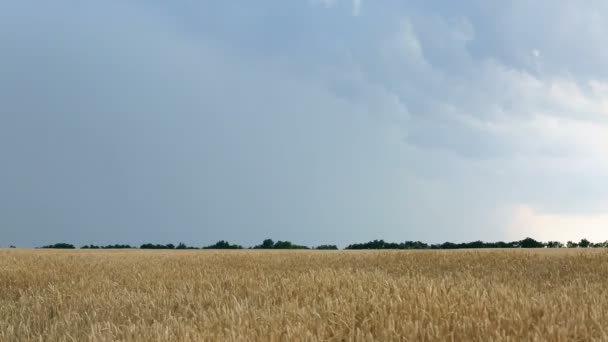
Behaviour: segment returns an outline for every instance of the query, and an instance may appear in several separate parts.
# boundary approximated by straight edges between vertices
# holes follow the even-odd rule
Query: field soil
[[[608,251],[601,249],[424,251],[159,251],[131,250],[48,250],[0,249],[0,341],[342,341],[346,340],[369,341],[573,341],[608,340]]]

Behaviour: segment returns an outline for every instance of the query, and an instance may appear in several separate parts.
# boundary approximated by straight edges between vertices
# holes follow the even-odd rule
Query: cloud
[[[376,238],[391,240],[421,239],[430,241],[517,238],[525,234],[544,239],[567,238],[576,225],[590,226],[587,238],[604,240],[599,229],[608,200],[608,164],[603,157],[608,146],[608,84],[602,39],[605,28],[597,18],[607,14],[605,5],[593,2],[593,6],[516,1],[511,5],[470,1],[455,6],[435,1],[365,3],[364,16],[361,1],[345,2],[319,0],[288,3],[271,0],[256,4],[112,1],[75,6],[63,1],[52,5],[11,1],[0,4],[1,75],[0,150],[6,161],[0,173],[0,223],[3,235],[19,244],[41,244],[53,239],[101,243],[110,237],[129,242],[184,240],[200,244],[222,239],[250,245],[265,237],[295,240],[301,243],[346,243]],[[586,36],[551,33],[561,19]],[[575,50],[590,64],[573,62]],[[546,13],[542,26],[531,13]]]
[[[513,240],[522,239],[526,237],[531,237],[545,241],[573,241],[577,242],[584,238],[596,242],[602,242],[606,240],[606,235],[605,231],[608,224],[608,215],[604,214],[592,215],[578,215],[550,214],[540,213],[525,205],[521,205],[514,208],[513,219],[507,231],[507,236]]]

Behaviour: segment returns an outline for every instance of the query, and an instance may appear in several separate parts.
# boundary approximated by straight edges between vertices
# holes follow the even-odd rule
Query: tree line
[[[522,240],[507,242],[490,242],[476,241],[461,243],[446,242],[439,244],[430,244],[419,241],[408,241],[397,243],[380,240],[375,240],[363,243],[357,243],[349,245],[344,249],[349,250],[369,250],[382,249],[405,250],[423,250],[427,249],[434,250],[465,249],[498,248],[608,248],[608,241],[598,243],[594,243],[586,239],[582,239],[578,242],[569,241],[565,244],[558,241],[554,241],[542,242],[528,237]],[[94,245],[86,245],[79,248],[84,249],[162,249],[173,250],[206,249],[297,249],[336,250],[340,249],[335,245],[320,245],[315,247],[311,247],[295,244],[289,241],[274,241],[271,239],[264,239],[261,244],[250,247],[245,247],[222,240],[208,246],[198,247],[188,246],[182,242],[176,245],[171,243],[167,244],[160,244],[146,243],[139,246],[134,246],[126,244],[118,244],[102,246]],[[64,249],[76,249],[75,245],[67,243],[57,243],[50,245],[43,246],[39,248]]]
[[[528,237],[524,239],[510,242],[488,242],[478,241],[459,243],[445,242],[441,244],[429,244],[418,241],[406,241],[402,243],[392,243],[381,240],[376,240],[365,243],[357,244],[352,244],[346,247],[346,249],[437,249],[472,249],[495,248],[608,248],[608,241],[596,243],[594,243],[586,239],[582,239],[578,242],[569,241],[565,244],[558,241],[554,241],[542,242]]]
[[[145,243],[139,246],[135,246],[127,244],[116,244],[103,246],[90,244],[80,247],[80,249],[155,249],[174,250],[209,249],[305,249],[328,250],[336,250],[339,248],[335,245],[322,245],[314,247],[310,247],[302,245],[295,244],[289,241],[274,241],[271,239],[265,239],[261,244],[250,247],[246,247],[236,244],[232,244],[225,240],[221,240],[211,245],[201,247],[187,246],[186,244],[182,243],[175,245],[171,243],[167,244],[163,244]],[[43,246],[38,248],[49,249],[76,249],[77,247],[73,244],[62,242]]]

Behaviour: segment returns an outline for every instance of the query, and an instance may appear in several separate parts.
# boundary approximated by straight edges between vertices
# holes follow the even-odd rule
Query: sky
[[[190,245],[205,245],[223,239],[249,246],[270,238],[312,245],[329,243],[341,245],[372,240],[440,242],[518,240],[528,236],[542,240],[608,240],[608,44],[608,2],[596,0],[585,1],[391,0],[272,0],[246,1],[162,0],[47,1],[0,0],[0,245],[36,246],[62,241],[84,244],[185,242]]]

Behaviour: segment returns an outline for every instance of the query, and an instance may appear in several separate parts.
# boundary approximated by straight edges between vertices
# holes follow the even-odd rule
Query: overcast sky
[[[0,245],[36,246],[52,242],[99,243],[185,242],[197,246],[223,239],[250,246],[268,237],[312,245],[327,243],[346,244],[374,239],[427,241],[514,240],[529,236],[544,240],[608,240],[608,1],[382,0],[272,0],[246,1],[162,0],[46,1],[0,0]]]

